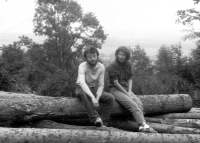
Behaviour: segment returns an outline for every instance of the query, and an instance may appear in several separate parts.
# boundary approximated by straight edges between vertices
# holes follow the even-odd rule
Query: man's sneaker
[[[102,118],[97,118],[95,122],[94,123],[95,126],[99,127],[103,127],[103,123],[101,119]]]
[[[148,125],[147,124],[144,126],[139,126],[139,131],[145,133],[159,133],[156,131]]]

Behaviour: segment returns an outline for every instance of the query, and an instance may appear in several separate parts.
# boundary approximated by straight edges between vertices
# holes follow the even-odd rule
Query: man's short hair
[[[97,48],[90,46],[88,48],[87,46],[84,52],[84,58],[87,58],[87,54],[89,53],[93,54],[94,53],[98,54],[96,55],[99,56],[99,52],[98,52]]]
[[[125,53],[126,57],[126,61],[130,59],[130,51],[128,47],[124,46],[120,46],[115,52],[115,56],[117,60],[118,57],[117,56],[120,51],[123,51],[121,52]]]

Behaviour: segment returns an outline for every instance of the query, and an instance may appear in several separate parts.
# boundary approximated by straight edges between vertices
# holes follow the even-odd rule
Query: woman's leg
[[[132,95],[133,99],[142,111],[144,112],[143,105],[139,98],[132,92]]]
[[[132,113],[132,114],[134,117],[138,125],[145,121],[143,114],[143,112],[134,100],[133,100],[125,94],[121,92],[116,88],[114,88],[114,87],[110,89],[110,93],[113,94],[117,102],[119,103]]]

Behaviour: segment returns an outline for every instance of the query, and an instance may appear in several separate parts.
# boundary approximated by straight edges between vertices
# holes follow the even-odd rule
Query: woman
[[[118,103],[119,103],[132,113],[139,127],[139,131],[142,132],[147,132],[156,133],[156,131],[147,124],[144,118],[143,107],[142,103],[141,102],[138,98],[132,91],[132,67],[130,61],[129,63],[130,56],[130,52],[128,48],[123,46],[122,46],[118,48],[115,53],[116,59],[110,66],[109,69],[109,92],[114,95],[115,98]]]

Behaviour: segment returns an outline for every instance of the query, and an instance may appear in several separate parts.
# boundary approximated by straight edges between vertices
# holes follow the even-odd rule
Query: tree
[[[14,44],[5,45],[1,48],[2,52],[0,63],[0,78],[1,76],[0,83],[0,90],[9,91],[13,91],[13,90],[17,92],[23,90],[21,86],[24,82],[23,73],[24,75],[23,69],[25,65],[25,51],[21,48],[22,44],[22,40],[20,36],[20,41],[14,42],[12,43]]]
[[[130,58],[132,65],[133,63],[133,70],[134,74],[138,75],[139,73],[143,73],[149,71],[149,73],[152,69],[151,61],[149,57],[147,56],[145,51],[143,51],[145,50],[141,48],[140,45],[136,45],[134,49],[131,50],[131,55],[132,53],[131,60]]]
[[[161,73],[180,74],[179,73],[179,71],[186,65],[188,61],[187,57],[183,57],[182,52],[182,47],[180,43],[178,44],[174,44],[169,47],[168,47],[164,45],[160,47],[157,57],[156,66],[157,66],[157,70]]]
[[[198,45],[196,49],[193,49],[191,53],[190,63],[190,67],[191,71],[190,69],[193,79],[194,79],[194,83],[195,87],[196,88],[200,89],[200,73],[199,75],[200,71],[200,45]]]
[[[56,96],[63,95],[72,95],[74,90],[77,72],[77,68],[79,64],[82,59],[82,51],[85,46],[92,45],[100,49],[102,45],[107,37],[107,36],[104,32],[103,28],[93,13],[89,12],[84,14],[80,5],[76,1],[72,0],[40,0],[36,9],[33,22],[34,22],[34,34],[47,37],[44,43],[40,45],[36,44],[32,44],[28,51],[29,57],[32,63],[34,63],[30,66],[35,66],[34,70],[30,70],[30,74],[29,78],[32,83],[32,87],[38,90],[40,94],[47,95],[52,95]],[[38,78],[38,72],[41,74],[39,74],[41,78]],[[54,91],[58,91],[55,95]],[[34,81],[37,77],[36,83]],[[42,83],[40,84],[37,86],[38,83]]]
[[[177,22],[179,24],[188,25],[190,26],[190,30],[184,30],[190,33],[188,34],[183,37],[184,39],[185,40],[190,39],[194,39],[196,40],[197,48],[192,50],[188,68],[187,73],[189,73],[191,78],[190,79],[192,80],[190,80],[193,84],[195,89],[198,88],[199,90],[200,86],[200,75],[199,77],[200,67],[199,68],[200,60],[199,58],[200,54],[200,31],[195,31],[194,27],[194,23],[200,23],[200,9],[191,8],[193,9],[179,10],[177,12],[177,17],[178,15]],[[200,0],[192,0],[196,3],[194,4],[200,6]]]
[[[198,10],[195,9],[195,8],[191,8],[193,9],[179,10],[177,11],[177,15],[178,17],[176,21],[178,24],[189,25],[190,27],[190,29],[183,30],[185,31],[189,33],[190,34],[185,35],[183,38],[184,40],[191,39],[195,39],[197,40],[197,44],[200,44],[200,31],[196,31],[194,28],[194,23],[195,21],[200,22],[200,9]],[[199,0],[192,0],[195,1],[195,4],[199,4]]]
[[[77,2],[73,0],[63,0],[53,3],[42,3],[36,8],[36,12],[34,18],[34,27],[35,25],[34,31],[36,35],[47,36],[47,38],[43,45],[45,50],[47,51],[49,56],[56,66],[57,64],[60,69],[68,70],[69,68],[73,68],[74,61],[78,56],[85,45],[93,45],[98,48],[100,48],[107,36],[104,32],[103,28],[93,13],[89,13],[83,14],[81,6]]]
[[[172,71],[174,63],[173,62],[173,54],[170,48],[164,45],[162,45],[159,50],[158,53],[156,63],[156,65],[158,72],[163,73],[170,73]]]

